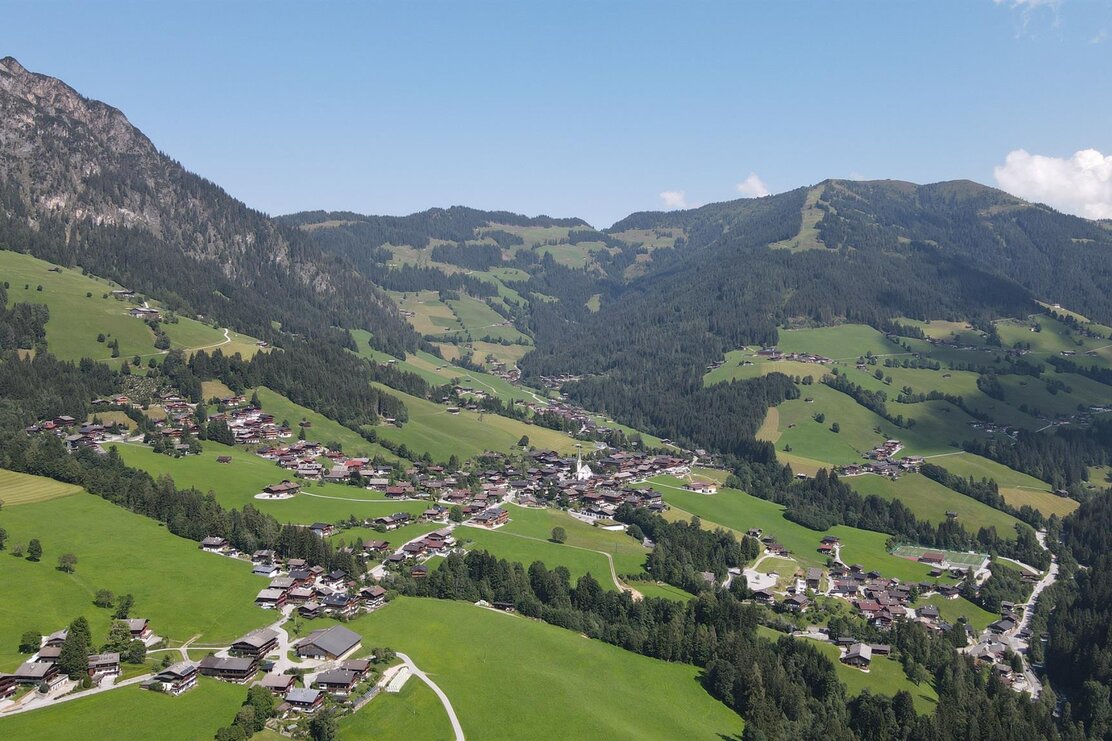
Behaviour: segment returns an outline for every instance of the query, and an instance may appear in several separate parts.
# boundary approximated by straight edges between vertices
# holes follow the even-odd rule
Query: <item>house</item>
[[[303,712],[311,713],[319,709],[323,702],[324,694],[321,690],[300,688],[292,688],[286,694],[284,698],[285,702],[293,709]]]
[[[307,601],[298,608],[299,615],[308,619],[314,619],[320,617],[323,613],[323,607],[318,601]]]
[[[345,694],[350,693],[359,679],[359,675],[356,671],[341,669],[333,669],[318,674],[316,678],[315,683],[318,688],[330,693]]]
[[[871,662],[873,652],[871,645],[860,643],[855,643],[848,648],[846,655],[842,658],[842,662],[860,669],[868,669]]]
[[[0,674],[0,701],[8,699],[16,693],[18,687],[18,683],[14,675],[6,674]]]
[[[255,598],[256,605],[265,609],[279,609],[285,605],[287,601],[287,593],[283,590],[267,588],[260,591]]]
[[[259,563],[253,568],[252,573],[255,575],[271,578],[277,576],[280,571],[278,565],[271,563]]]
[[[50,663],[55,663],[59,660],[61,652],[61,648],[57,646],[48,646],[46,647],[40,648],[34,661]]]
[[[262,493],[271,496],[291,496],[300,493],[301,485],[284,479],[281,483],[265,486]]]
[[[234,656],[245,656],[259,659],[269,653],[277,647],[277,634],[273,629],[263,628],[251,632],[239,638],[229,648],[229,655]]]
[[[229,542],[225,538],[218,536],[208,536],[202,540],[199,547],[203,550],[210,552],[215,552],[226,549],[230,546]]]
[[[112,652],[110,653],[96,654],[88,656],[88,673],[90,678],[97,679],[107,676],[118,676],[120,673],[120,653]]]
[[[786,609],[793,612],[803,612],[809,604],[809,600],[804,595],[796,594],[785,598],[783,604]]]
[[[718,490],[718,486],[715,482],[703,481],[691,482],[685,485],[685,488],[690,491],[703,494],[710,495],[716,494]]]
[[[1007,633],[1015,628],[1017,624],[1014,619],[1006,617],[992,623],[988,627],[988,629],[993,632],[999,634]]]
[[[290,675],[274,673],[267,673],[260,681],[260,685],[264,687],[276,695],[283,696],[289,691],[295,687],[296,681],[296,677]]]
[[[304,658],[337,659],[349,653],[358,647],[361,642],[361,636],[342,626],[334,626],[329,628],[315,631],[295,644],[297,655]]]
[[[62,629],[47,636],[43,644],[44,647],[61,647],[65,640],[68,634],[68,629]]]
[[[252,678],[258,670],[259,658],[245,656],[221,658],[211,655],[203,658],[199,665],[199,670],[202,675],[209,676],[231,682],[244,683]]]
[[[332,535],[335,531],[334,525],[328,523],[316,522],[311,525],[310,529],[312,532],[320,537],[327,537]]]
[[[359,681],[366,676],[369,671],[371,666],[371,661],[364,659],[348,660],[340,663],[339,669],[355,672]]]
[[[381,606],[385,601],[386,589],[378,585],[363,588],[360,592],[360,597],[365,600],[368,606],[373,607]]]
[[[153,678],[151,684],[157,683],[161,685],[161,689],[164,693],[174,696],[180,695],[194,687],[197,683],[198,669],[194,664],[186,662],[179,662],[164,669]]]
[[[474,516],[473,519],[476,523],[489,528],[493,528],[503,524],[509,520],[509,515],[508,511],[502,508],[493,508],[484,511]]]
[[[20,684],[32,684],[36,685],[46,682],[50,682],[58,673],[58,668],[56,664],[43,662],[24,662],[15,672],[8,676],[14,676],[16,682]]]
[[[130,632],[133,639],[144,640],[151,636],[152,632],[149,625],[149,620],[145,618],[130,618],[124,620]]]
[[[808,568],[806,575],[806,584],[808,588],[816,590],[820,587],[822,576],[822,571],[818,568]]]
[[[938,566],[945,564],[945,557],[943,553],[936,551],[926,551],[918,558],[918,562]]]
[[[337,594],[328,595],[323,598],[320,603],[326,613],[334,616],[345,617],[349,617],[354,614],[358,605],[357,601],[342,593],[335,593]]]

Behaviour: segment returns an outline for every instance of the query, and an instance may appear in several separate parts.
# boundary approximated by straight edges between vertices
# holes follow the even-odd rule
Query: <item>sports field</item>
[[[658,661],[543,623],[462,603],[400,597],[385,608],[352,621],[347,627],[364,636],[365,645],[384,645],[406,653],[447,693],[468,739],[566,738],[717,739],[739,737],[743,726],[741,718],[707,694],[698,681],[699,670],[692,666]]]
[[[988,558],[988,554],[968,553],[905,545],[894,548],[892,552],[894,556],[911,560],[916,560],[928,552],[937,552],[943,554],[947,563],[955,567],[974,568],[980,567]]]
[[[104,640],[113,612],[93,605],[94,593],[105,588],[117,595],[133,594],[135,602],[132,615],[150,618],[153,632],[180,641],[199,633],[205,642],[226,641],[273,619],[253,605],[254,596],[266,581],[252,575],[249,563],[201,552],[196,542],[172,535],[162,525],[85,492],[54,499],[0,509],[0,526],[8,532],[8,551],[0,554],[0,584],[19,585],[20,597],[0,599],[0,671],[13,669],[24,659],[15,653],[21,635],[30,629],[46,634],[64,627],[79,614],[88,617],[96,641]],[[26,544],[32,538],[40,539],[44,553],[40,563],[10,556],[12,543]],[[69,551],[78,558],[74,573],[67,574],[55,569],[58,557]]]
[[[29,475],[0,469],[0,501],[3,507],[7,507],[44,501],[80,492],[81,488],[75,485],[67,484],[43,477]]]

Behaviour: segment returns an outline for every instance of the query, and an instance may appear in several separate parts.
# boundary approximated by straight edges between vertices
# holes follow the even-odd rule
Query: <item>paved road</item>
[[[123,687],[138,684],[150,679],[153,675],[149,673],[134,677],[109,685],[102,685],[74,694],[69,694],[51,699],[44,699],[35,692],[27,694],[31,699],[18,706],[10,708],[2,713],[4,717],[47,707],[51,707],[58,704],[87,697]]]
[[[405,664],[409,669],[411,673],[419,678],[434,691],[440,700],[448,716],[454,731],[456,741],[464,741],[465,737],[461,725],[448,697],[435,682],[431,680],[427,674],[420,670],[408,655],[400,652],[396,654]]]

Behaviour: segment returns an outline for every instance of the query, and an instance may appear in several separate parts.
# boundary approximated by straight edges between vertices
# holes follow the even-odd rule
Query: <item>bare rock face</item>
[[[93,225],[141,229],[192,258],[218,264],[226,276],[236,281],[252,272],[244,269],[244,260],[262,261],[282,268],[305,285],[326,291],[330,286],[327,274],[306,265],[292,266],[289,241],[268,218],[228,196],[222,189],[187,171],[163,153],[116,108],[85,97],[58,79],[30,72],[10,56],[0,60],[0,180],[8,198],[14,198],[25,208],[28,224],[34,225],[45,218],[61,219],[67,226]]]

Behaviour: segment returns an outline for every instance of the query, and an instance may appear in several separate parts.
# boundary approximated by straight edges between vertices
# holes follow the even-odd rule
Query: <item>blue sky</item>
[[[116,105],[164,151],[256,208],[272,213],[318,208],[396,214],[454,204],[583,218],[602,227],[631,212],[783,191],[830,177],[897,178],[923,182],[967,178],[1008,188],[1078,213],[1112,216],[1112,4],[1103,0],[981,0],[898,2],[340,2],[119,3],[0,0],[0,55],[12,54],[30,69],[60,77],[84,94]],[[1073,159],[1079,150],[1095,150],[1099,158]],[[1017,149],[1036,156],[1004,160]]]

